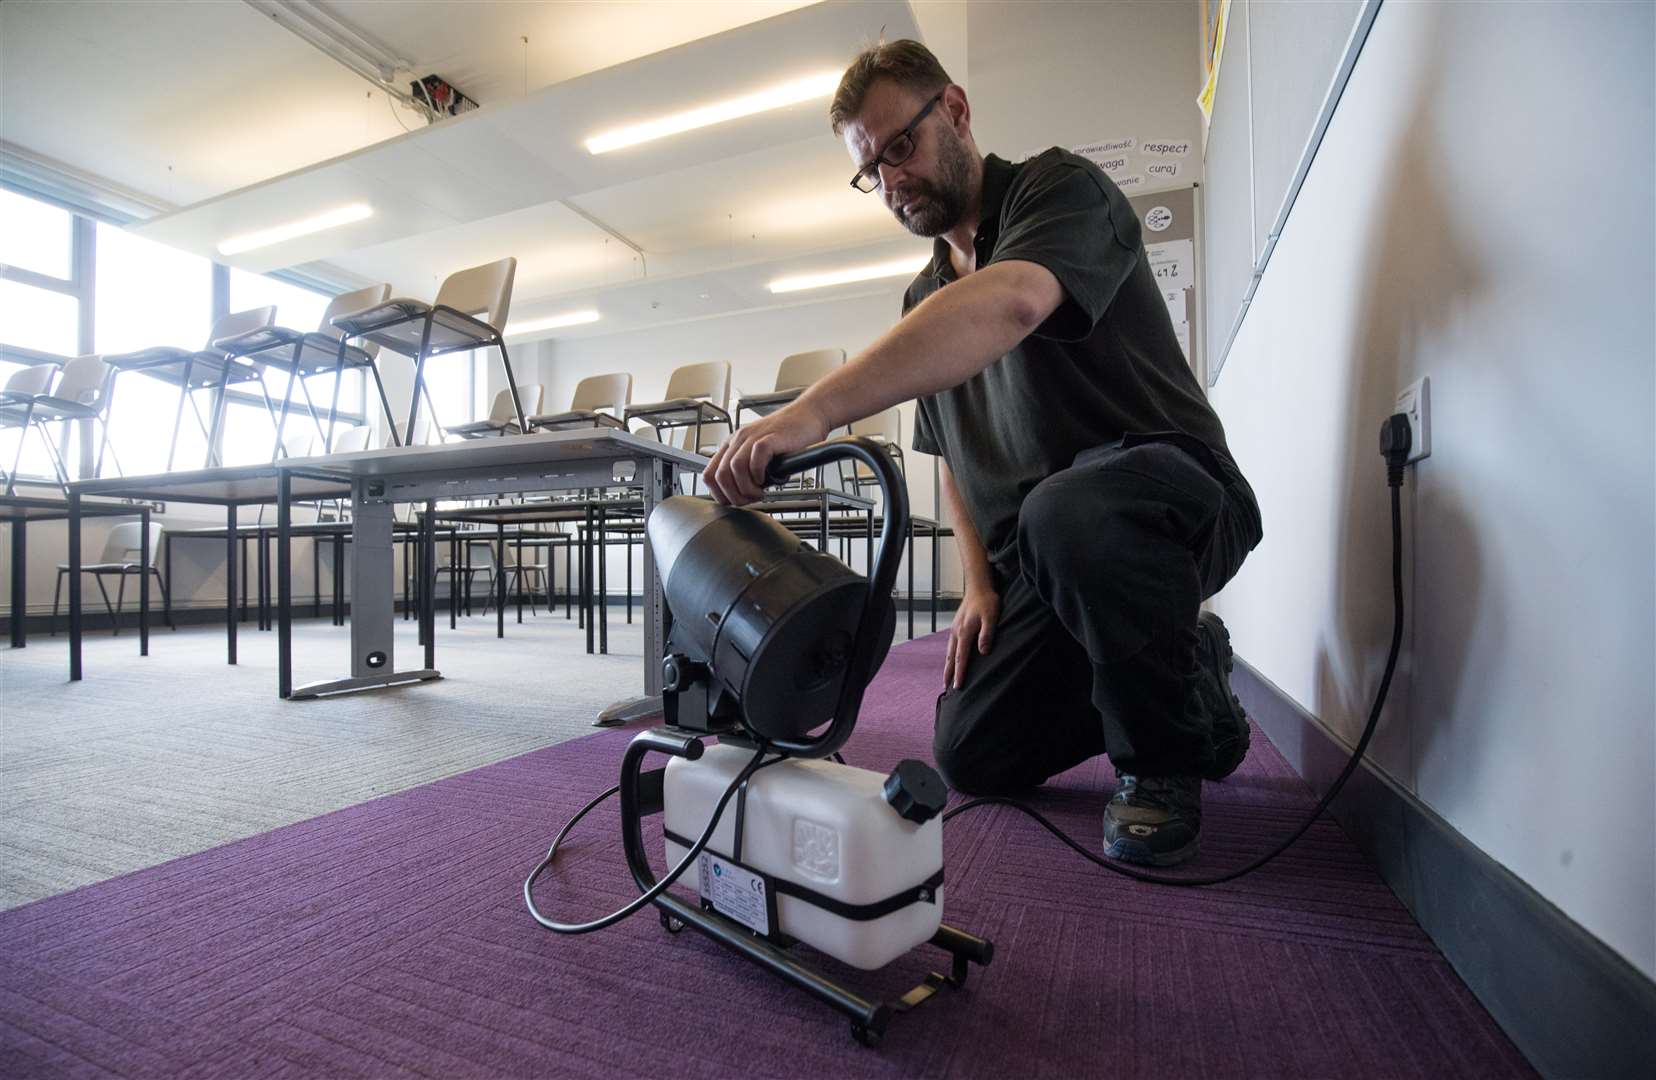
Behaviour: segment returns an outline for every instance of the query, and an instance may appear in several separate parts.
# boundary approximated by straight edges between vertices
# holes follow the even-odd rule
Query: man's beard
[[[935,184],[929,181],[917,179],[901,193],[903,197],[893,212],[900,224],[913,234],[924,238],[934,238],[947,232],[960,222],[965,213],[970,173],[970,159],[963,143],[950,133],[944,136],[939,161],[940,180]],[[914,209],[905,215],[902,203],[917,200]]]

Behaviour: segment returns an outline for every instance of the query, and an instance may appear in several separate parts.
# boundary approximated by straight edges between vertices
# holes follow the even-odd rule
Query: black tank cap
[[[939,774],[929,765],[917,759],[903,759],[885,780],[883,789],[885,799],[901,817],[921,825],[941,813],[946,804],[948,796],[947,788]]]

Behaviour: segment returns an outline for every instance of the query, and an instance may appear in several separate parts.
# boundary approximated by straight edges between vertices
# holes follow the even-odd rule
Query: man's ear
[[[970,105],[964,88],[956,84],[950,84],[945,89],[943,99],[940,104],[947,114],[951,126],[958,135],[964,136],[969,132],[971,117]]]

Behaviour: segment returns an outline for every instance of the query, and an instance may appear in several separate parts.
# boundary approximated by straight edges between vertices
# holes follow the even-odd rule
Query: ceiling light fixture
[[[829,272],[783,277],[769,283],[768,288],[773,293],[783,293],[882,278],[915,274],[930,261],[929,255],[907,257],[883,263]]]
[[[814,75],[764,90],[692,110],[603,133],[585,141],[589,152],[596,155],[694,129],[831,95],[838,86],[840,74],[829,72]]]
[[[299,221],[230,238],[218,244],[218,252],[227,256],[269,246],[314,233],[365,219],[374,213],[368,204],[357,203],[345,206]]]
[[[508,326],[506,333],[512,336],[558,328],[595,322],[601,318],[599,312],[588,309],[561,314],[516,325]]]

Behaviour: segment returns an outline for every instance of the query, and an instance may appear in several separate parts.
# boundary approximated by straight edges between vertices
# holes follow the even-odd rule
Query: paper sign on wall
[[[1137,138],[1114,138],[1077,146],[1071,148],[1073,153],[1096,160],[1101,157],[1120,156],[1133,150],[1137,143]]]
[[[1193,240],[1185,239],[1147,245],[1146,251],[1150,261],[1152,271],[1163,294],[1193,288]]]
[[[1162,180],[1175,178],[1179,175],[1181,168],[1181,163],[1177,161],[1155,161],[1146,165],[1145,170],[1147,177],[1156,180]]]
[[[1146,139],[1140,143],[1139,152],[1144,156],[1164,158],[1181,157],[1190,153],[1192,146],[1189,140]]]
[[[1145,186],[1145,177],[1141,174],[1134,173],[1129,175],[1114,176],[1110,177],[1121,190]]]

